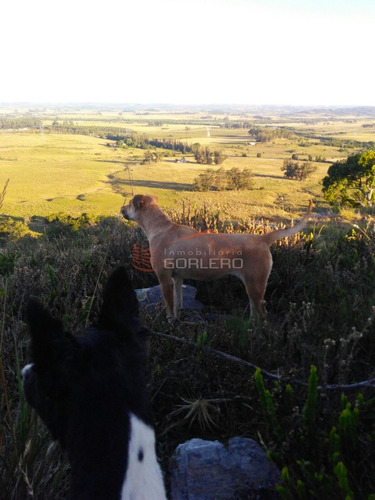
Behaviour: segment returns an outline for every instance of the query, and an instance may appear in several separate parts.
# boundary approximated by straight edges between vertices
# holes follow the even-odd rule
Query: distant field
[[[322,204],[319,181],[327,172],[327,164],[318,164],[318,170],[311,179],[301,182],[285,179],[280,169],[283,162],[279,159],[231,157],[225,161],[224,168],[229,169],[233,167],[244,168],[249,168],[253,171],[255,178],[255,189],[247,191],[206,192],[202,193],[189,191],[190,185],[197,176],[204,171],[207,167],[195,163],[193,158],[185,157],[192,162],[185,164],[176,163],[172,160],[165,161],[152,165],[135,165],[132,169],[133,187],[136,194],[153,194],[157,195],[161,204],[165,206],[172,206],[180,200],[190,200],[195,203],[220,205],[221,209],[228,212],[228,217],[240,217],[259,216],[274,217],[275,215],[288,216],[286,211],[290,211],[296,215],[304,211],[310,198],[320,199]],[[116,176],[119,188],[127,193],[131,193],[131,184],[127,171]]]
[[[57,135],[29,133],[0,134],[0,189],[9,177],[9,184],[2,210],[5,215],[26,217],[34,215],[43,216],[58,212],[68,213],[76,216],[84,212],[110,214],[117,213],[122,203],[122,197],[114,192],[107,177],[123,167],[118,162],[113,151],[105,146],[105,141],[93,137],[76,135]]]
[[[286,179],[281,169],[284,159],[295,153],[300,161],[322,157],[329,162],[345,157],[356,151],[329,145],[319,138],[334,138],[358,141],[375,141],[374,117],[309,113],[285,114],[273,112],[262,116],[259,112],[237,113],[178,112],[168,111],[115,111],[43,109],[29,111],[26,115],[20,111],[0,109],[0,116],[22,117],[31,115],[41,121],[40,131],[0,131],[0,189],[10,179],[1,214],[6,216],[26,218],[36,215],[44,216],[59,212],[77,216],[83,213],[109,215],[118,214],[121,204],[133,194],[157,194],[162,206],[175,206],[184,200],[199,204],[213,204],[230,218],[258,216],[291,218],[303,212],[310,198],[314,198],[320,211],[328,208],[321,195],[321,181],[331,163],[314,162],[318,170],[308,180],[301,182]],[[207,168],[219,168],[197,164],[191,154],[184,155],[189,163],[175,163],[182,154],[167,150],[163,161],[149,165],[143,164],[144,150],[135,148],[119,149],[107,146],[110,141],[89,135],[51,133],[48,129],[55,122],[78,127],[94,126],[99,135],[100,128],[111,128],[140,134],[147,138],[174,139],[191,144],[196,142],[224,152],[228,157],[222,166],[226,169],[234,167],[252,169],[256,188],[250,191],[197,193],[190,190],[195,178]],[[230,125],[242,122],[275,129],[280,126],[298,134],[291,139],[277,139],[270,142],[252,145],[253,139],[246,129]]]
[[[0,187],[10,178],[2,212],[7,216],[28,217],[35,215],[44,216],[59,212],[79,216],[82,212],[107,215],[117,214],[124,199],[122,195],[130,197],[131,193],[158,194],[161,205],[174,205],[176,201],[188,198],[198,203],[218,203],[229,206],[232,217],[255,215],[271,216],[286,207],[297,212],[303,209],[312,195],[320,197],[319,180],[326,174],[327,164],[318,164],[318,170],[311,179],[302,183],[285,179],[281,171],[283,155],[273,148],[263,153],[260,159],[252,149],[248,157],[230,155],[222,166],[227,169],[234,167],[251,169],[255,175],[256,189],[244,192],[221,192],[197,193],[191,192],[191,186],[195,178],[208,167],[197,164],[192,156],[186,155],[188,164],[176,163],[172,157],[156,164],[146,165],[141,164],[144,152],[134,149],[116,151],[106,146],[106,141],[88,136],[70,135],[30,134],[26,133],[1,134],[0,159]],[[131,183],[128,171],[123,170],[128,163],[131,167]],[[284,197],[283,206],[277,206],[280,195]],[[222,135],[223,140],[227,139],[230,143],[232,139]],[[227,145],[224,151],[231,152]]]

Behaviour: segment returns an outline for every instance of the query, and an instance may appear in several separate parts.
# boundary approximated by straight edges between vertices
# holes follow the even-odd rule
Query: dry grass
[[[192,437],[224,440],[235,435],[245,435],[261,441],[272,451],[279,466],[289,465],[292,480],[314,481],[297,469],[296,460],[308,460],[319,469],[324,463],[324,492],[332,498],[340,498],[340,490],[333,479],[327,446],[328,435],[338,420],[341,410],[339,394],[334,391],[323,394],[317,413],[316,429],[319,435],[314,443],[304,441],[303,416],[306,388],[292,385],[295,378],[306,382],[312,364],[317,367],[320,384],[347,383],[374,378],[373,357],[375,352],[373,315],[375,268],[373,241],[373,221],[355,232],[323,230],[307,237],[281,243],[273,249],[274,265],[266,295],[270,317],[265,325],[250,324],[246,317],[246,294],[239,280],[229,278],[210,283],[198,283],[198,298],[210,309],[211,319],[203,317],[203,322],[168,324],[162,310],[142,312],[142,321],[152,330],[165,332],[197,343],[196,347],[157,337],[150,338],[150,374],[149,383],[155,414],[159,453],[165,471],[170,457],[176,445]],[[0,253],[1,360],[3,371],[0,376],[2,389],[1,408],[2,417],[1,440],[0,488],[7,499],[66,499],[69,478],[67,466],[55,448],[49,450],[49,438],[44,427],[25,403],[20,386],[20,367],[29,361],[28,338],[23,316],[24,306],[31,294],[39,296],[68,327],[74,329],[84,325],[90,310],[92,321],[97,313],[96,300],[111,269],[122,262],[128,265],[135,287],[145,287],[158,283],[153,273],[143,273],[131,268],[131,248],[136,241],[146,243],[143,233],[133,225],[113,220],[103,220],[100,225],[62,232],[63,224],[55,222],[47,226],[46,235],[38,240],[23,240],[4,246]],[[349,449],[344,461],[350,469],[350,484],[361,499],[374,490],[374,444],[371,438],[372,391],[364,387],[362,392],[369,405],[361,411],[359,450]],[[276,437],[265,419],[251,370],[232,361],[219,358],[203,349],[208,346],[231,354],[281,376],[293,386],[292,398],[287,405],[283,398],[284,384],[279,387],[265,380],[266,385],[275,400],[280,432]],[[202,207],[201,214],[225,228],[228,221],[216,212],[205,212]],[[190,223],[186,212],[170,214],[177,220]],[[355,405],[358,390],[347,393],[350,400]]]

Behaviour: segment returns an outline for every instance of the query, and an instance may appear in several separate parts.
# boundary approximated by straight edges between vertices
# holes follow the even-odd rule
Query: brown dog
[[[235,275],[244,283],[250,304],[250,317],[255,307],[261,318],[265,318],[264,296],[268,279],[272,266],[272,258],[269,248],[275,241],[292,235],[302,230],[311,214],[313,204],[311,200],[307,212],[301,221],[292,227],[278,230],[262,235],[246,234],[242,233],[230,234],[199,232],[190,227],[172,222],[162,211],[157,204],[157,197],[145,195],[136,195],[127,205],[120,208],[124,218],[137,222],[143,229],[149,241],[151,265],[159,280],[168,316],[177,316],[182,306],[182,284],[184,279],[211,280],[227,275]]]

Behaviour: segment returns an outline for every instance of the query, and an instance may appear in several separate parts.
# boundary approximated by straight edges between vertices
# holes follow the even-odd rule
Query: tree
[[[223,168],[219,168],[218,170],[208,169],[194,180],[193,186],[193,190],[198,191],[207,191],[212,190],[216,191],[231,190],[244,190],[253,189],[254,185],[252,170],[246,169],[241,170],[235,167],[227,171]]]
[[[299,180],[306,180],[307,178],[308,177],[317,170],[317,167],[310,162],[305,162],[301,164],[299,168]]]
[[[150,150],[146,150],[144,154],[144,163],[150,164],[153,160],[153,155],[151,151]]]
[[[219,164],[223,163],[226,157],[221,151],[216,151],[212,152],[208,147],[202,147],[199,143],[195,143],[192,147],[192,151],[195,159],[198,163],[211,165],[212,163]]]
[[[144,154],[144,158],[143,162],[149,164],[151,164],[151,162],[158,162],[162,160],[164,155],[163,154],[162,152],[158,151],[156,151],[146,150]]]
[[[283,165],[281,169],[284,173],[285,176],[291,179],[295,179],[301,181],[306,179],[311,174],[316,171],[317,167],[313,165],[309,162],[300,163],[292,160],[285,159]]]
[[[221,164],[222,164],[227,157],[220,151],[214,151],[214,162],[216,165]]]
[[[216,185],[215,178],[216,178],[215,171],[208,169],[203,173],[201,174],[194,180],[193,185],[193,190],[196,191],[201,191],[218,190],[216,189]]]
[[[359,207],[372,207],[375,201],[375,150],[369,150],[369,151],[349,156],[345,162],[339,161],[333,164],[328,170],[328,174],[323,180],[323,193],[326,200],[332,205]]]
[[[157,162],[161,161],[164,157],[164,153],[161,151],[155,151],[154,154],[154,161]]]

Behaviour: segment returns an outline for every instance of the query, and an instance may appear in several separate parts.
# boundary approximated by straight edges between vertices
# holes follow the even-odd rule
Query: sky
[[[0,3],[0,103],[20,102],[41,103],[151,103],[190,104],[308,105],[317,106],[375,105],[374,52],[375,0],[106,0],[13,0]]]

